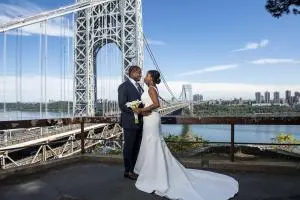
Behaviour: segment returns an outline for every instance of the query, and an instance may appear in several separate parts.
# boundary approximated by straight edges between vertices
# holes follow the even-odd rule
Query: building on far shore
[[[285,95],[285,102],[289,104],[290,106],[291,104],[291,91],[290,90],[286,90]]]
[[[295,92],[294,95],[294,103],[299,104],[300,102],[300,92]]]
[[[263,95],[261,95],[260,103],[261,101],[261,103],[265,103],[265,100]]]
[[[257,103],[261,103],[261,93],[260,92],[256,92],[255,95],[256,104]]]
[[[265,103],[270,103],[270,93],[271,92],[267,91],[265,93],[265,99],[264,97]]]
[[[199,94],[195,94],[194,96],[193,94],[193,100],[196,104],[197,103],[203,102],[203,95]]]
[[[273,97],[271,100],[271,95],[269,91],[265,91],[263,94],[260,92],[259,91],[255,92],[255,98],[254,102],[251,103],[254,104],[270,104],[274,105],[283,104],[291,106],[293,106],[297,104],[300,104],[300,93],[299,91],[295,91],[293,96],[291,90],[286,90],[283,98],[280,98],[280,92],[278,91],[274,91],[273,93]]]
[[[275,91],[273,95],[274,96],[273,101],[274,104],[279,104],[280,102],[280,93],[277,91]]]

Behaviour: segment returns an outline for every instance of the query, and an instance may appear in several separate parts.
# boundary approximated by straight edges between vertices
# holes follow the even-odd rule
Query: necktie
[[[136,87],[139,93],[141,94],[142,92],[141,86],[136,82],[135,85],[136,83]]]

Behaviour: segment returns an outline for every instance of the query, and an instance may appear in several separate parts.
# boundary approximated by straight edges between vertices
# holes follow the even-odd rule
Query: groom
[[[128,73],[129,77],[126,81],[121,84],[118,89],[118,101],[121,112],[121,125],[124,131],[124,139],[125,141],[123,149],[123,155],[125,171],[123,176],[132,180],[136,180],[138,175],[133,172],[139,151],[142,138],[142,127],[143,129],[142,115],[147,115],[147,113],[138,113],[138,117],[139,121],[137,124],[135,123],[134,114],[131,108],[128,108],[125,104],[129,102],[137,100],[141,100],[141,95],[143,91],[142,87],[140,86],[138,82],[141,78],[141,68],[137,66],[131,66]]]

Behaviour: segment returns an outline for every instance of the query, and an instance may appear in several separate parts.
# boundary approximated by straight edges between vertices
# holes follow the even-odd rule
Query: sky
[[[193,0],[189,1],[167,0],[143,0],[143,30],[150,44],[162,72],[169,85],[176,95],[180,95],[182,84],[192,84],[193,92],[203,94],[205,100],[213,99],[254,98],[254,92],[279,91],[284,98],[284,90],[300,91],[300,52],[297,48],[300,44],[300,16],[286,15],[279,19],[273,18],[264,8],[265,0],[237,0],[225,1]],[[7,41],[7,75],[5,79],[1,76],[0,87],[0,102],[6,95],[6,101],[15,101],[20,98],[24,101],[34,101],[42,99],[41,92],[45,85],[41,85],[41,74],[39,66],[39,34],[41,30],[39,23],[22,29],[23,35],[21,43],[17,32],[10,32]],[[72,55],[72,46],[73,36],[71,16],[50,20],[47,25],[48,44],[47,61],[47,76],[46,80],[47,94],[43,94],[45,99],[72,99]],[[115,45],[106,45],[97,56],[98,96],[116,98],[116,88],[120,81],[120,53]],[[31,15],[74,3],[69,0],[53,0],[49,1],[39,0],[0,0],[0,23],[18,17]],[[3,60],[3,34],[0,34],[0,67],[2,76]],[[145,60],[144,71],[155,68],[145,51]],[[22,67],[22,82],[16,78],[17,65]],[[161,83],[159,88],[162,96],[168,97],[166,89]],[[63,66],[65,66],[65,73],[66,81],[61,80]],[[17,53],[22,45],[22,57]],[[66,88],[63,93],[60,88]]]

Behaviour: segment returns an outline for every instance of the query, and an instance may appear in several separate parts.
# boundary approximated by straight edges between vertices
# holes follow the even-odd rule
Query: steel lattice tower
[[[182,86],[182,91],[179,98],[180,98],[180,100],[184,101],[188,103],[189,103],[189,108],[192,114],[193,114],[193,98],[192,85],[190,84],[185,84],[183,85]]]
[[[114,0],[110,1],[104,1],[102,4],[77,12],[76,18],[76,26],[74,44],[75,48],[74,53],[74,104],[73,111],[75,116],[83,115],[94,116],[95,112],[95,107],[97,92],[96,57],[99,50],[108,43],[114,43],[118,46],[122,53],[122,70],[121,68],[123,82],[126,79],[129,66],[133,65],[137,65],[143,68],[144,53],[143,40],[142,17],[142,11],[141,0]],[[88,0],[77,0],[77,2],[84,2]]]

